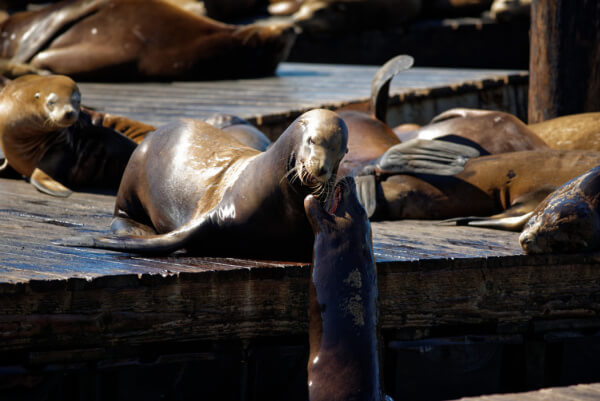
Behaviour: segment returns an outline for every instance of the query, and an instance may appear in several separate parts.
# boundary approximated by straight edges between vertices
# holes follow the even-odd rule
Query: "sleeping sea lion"
[[[566,182],[600,163],[600,152],[545,150],[533,150],[500,154],[470,159],[466,164],[463,171],[451,177],[427,175],[394,175],[380,181],[377,188],[377,207],[374,218],[381,219],[445,219],[463,216],[489,216],[512,208],[515,215],[521,216],[532,211],[551,192]],[[507,228],[520,229],[527,219],[519,221],[507,223]]]
[[[304,206],[315,236],[313,260],[310,277],[309,294],[309,334],[310,350],[308,368],[308,381],[309,397],[310,401],[349,400],[384,400],[379,378],[377,287],[377,275],[372,245],[372,235],[366,213],[358,201],[352,178],[344,178],[336,188],[336,200],[331,211],[327,212],[313,196],[305,197]]]
[[[568,182],[552,193],[534,210],[532,216],[527,222],[519,238],[522,248],[528,253],[561,253],[600,250],[600,166],[597,166],[578,177]]]
[[[571,150],[575,149],[582,150],[591,150],[600,151],[600,111],[593,113],[585,113],[563,116],[538,123],[528,125],[529,129],[548,144],[552,149]]]
[[[190,13],[179,7],[160,0],[65,0],[36,11],[30,11],[14,14],[0,25],[0,57],[21,63],[28,63],[33,67],[71,76],[75,79],[134,81],[153,79],[158,80],[181,79],[204,79],[249,77],[273,74],[278,63],[286,57],[295,38],[295,33],[291,24],[232,26]]]
[[[67,187],[90,187],[117,188],[128,160],[136,146],[134,142],[112,129],[94,125],[89,115],[80,111],[81,95],[75,82],[66,76],[46,76],[26,75],[10,82],[0,93],[0,145],[5,156],[0,172],[8,174],[11,168],[22,175],[30,178],[30,182],[39,190],[48,194],[61,197],[68,196],[71,192]]]
[[[125,171],[116,199],[115,216],[111,228],[115,235],[98,238],[80,238],[64,241],[64,245],[85,246],[141,253],[169,253],[182,248],[195,253],[247,257],[309,260],[312,254],[313,234],[305,214],[303,205],[304,197],[312,193],[326,206],[330,205],[332,191],[340,161],[347,151],[347,128],[336,113],[326,110],[312,110],[298,117],[264,153],[246,146],[209,124],[194,120],[177,121],[159,128],[146,138],[136,149]]]
[[[473,146],[480,150],[481,155],[485,155],[527,150],[542,149],[549,149],[548,145],[525,124],[513,115],[506,112],[460,108],[454,108],[440,114],[433,118],[430,124],[403,136],[405,140],[414,138],[427,139],[437,139],[466,144]]]

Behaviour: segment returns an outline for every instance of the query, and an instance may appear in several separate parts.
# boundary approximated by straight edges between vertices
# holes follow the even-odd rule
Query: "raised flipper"
[[[376,177],[372,174],[354,176],[354,178],[357,192],[357,196],[361,204],[364,208],[367,214],[367,217],[371,217],[374,213],[376,208]]]
[[[109,0],[87,0],[85,1],[78,1],[65,6],[49,6],[45,15],[38,18],[32,23],[30,29],[19,39],[19,47],[11,60],[22,63],[26,63],[48,43],[56,36],[63,32],[71,25],[91,14],[97,11],[99,7],[107,3]]]
[[[91,123],[96,126],[100,126],[112,129],[120,133],[139,144],[148,134],[156,129],[154,126],[148,125],[138,121],[121,116],[100,112],[87,107],[82,107],[81,110],[89,115],[91,119]]]
[[[37,189],[41,192],[45,193],[52,196],[59,197],[67,197],[71,195],[72,191],[53,179],[40,169],[36,168],[33,172],[30,178],[30,183]]]
[[[387,107],[390,83],[395,75],[412,67],[414,60],[411,56],[405,55],[399,55],[386,62],[377,72],[372,80],[371,91],[371,97],[369,107],[370,113],[382,122],[386,122]]]
[[[479,156],[479,151],[469,146],[437,140],[414,139],[403,143],[392,146],[375,162],[375,169],[381,174],[418,174],[453,175],[462,171],[468,159]]]
[[[76,247],[84,247],[104,249],[143,254],[168,254],[185,247],[192,238],[197,243],[201,243],[201,237],[210,235],[212,228],[210,213],[199,219],[194,219],[189,223],[176,230],[167,233],[161,234],[138,236],[140,235],[108,235],[99,237],[87,236],[79,236],[53,241],[54,244],[63,246]]]

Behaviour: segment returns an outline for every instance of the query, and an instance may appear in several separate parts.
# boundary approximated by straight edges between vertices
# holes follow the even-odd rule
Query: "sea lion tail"
[[[144,254],[168,254],[185,247],[189,240],[199,232],[202,226],[206,226],[208,219],[205,218],[183,226],[176,230],[167,233],[161,234],[143,236],[135,235],[109,235],[97,237],[91,236],[76,236],[58,240],[52,243],[56,245],[71,247],[82,247],[103,249]]]
[[[385,122],[386,120],[388,97],[389,99],[389,88],[391,80],[400,72],[408,69],[412,67],[414,60],[410,55],[399,55],[389,60],[378,70],[373,79],[371,87],[371,97],[369,107],[370,113],[376,117],[380,121]]]

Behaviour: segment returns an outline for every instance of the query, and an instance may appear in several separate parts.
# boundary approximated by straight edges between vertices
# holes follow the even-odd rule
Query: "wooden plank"
[[[535,391],[520,393],[489,395],[474,397],[468,397],[460,398],[461,401],[591,401],[600,399],[600,383],[592,384],[581,384],[565,387],[559,387],[547,388]]]

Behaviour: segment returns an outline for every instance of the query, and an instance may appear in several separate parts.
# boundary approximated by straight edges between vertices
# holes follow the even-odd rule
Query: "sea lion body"
[[[539,123],[528,125],[529,129],[548,144],[548,146],[554,149],[569,150],[591,150],[600,151],[600,111],[593,113],[584,113],[565,116],[552,119]]]
[[[315,235],[313,262],[311,270],[309,290],[309,334],[310,350],[308,368],[308,381],[309,397],[310,401],[347,400],[384,400],[379,379],[378,343],[377,276],[372,246],[372,235],[366,213],[359,202],[351,178],[346,178],[338,188],[341,193],[335,193],[339,202],[329,214],[312,196],[308,196],[304,202],[307,215]]]
[[[581,151],[534,150],[499,154],[470,159],[466,164],[463,171],[453,176],[415,175],[393,175],[380,182],[378,189],[376,219],[444,219],[463,216],[487,216],[498,213],[520,204],[527,204],[530,212],[551,192],[566,182],[600,163],[600,153]]]
[[[5,167],[9,166],[20,174],[31,178],[31,182],[41,191],[58,196],[66,196],[71,192],[65,187],[92,187],[117,188],[123,171],[131,154],[135,148],[135,143],[112,129],[93,125],[91,118],[86,112],[80,112],[80,92],[74,81],[64,76],[43,76],[27,75],[11,81],[0,93],[0,144],[6,157]]]
[[[517,118],[505,112],[471,109],[455,108],[447,111],[435,117],[430,124],[424,126],[414,131],[410,135],[406,134],[403,139],[419,138],[424,139],[438,139],[467,144],[477,147],[482,155],[539,149],[549,149],[548,145],[523,123]]]
[[[552,193],[535,209],[532,216],[526,224],[519,238],[522,248],[528,253],[556,253],[590,251],[600,249],[600,166],[597,166],[578,177],[568,182]]]
[[[263,152],[248,147],[207,123],[194,120],[183,120],[163,126],[148,136],[138,147],[132,156],[125,172],[118,192],[112,229],[117,235],[95,239],[75,240],[65,245],[84,245],[102,248],[144,253],[168,253],[183,248],[191,252],[218,255],[309,260],[312,253],[313,234],[304,213],[303,198],[313,192],[326,205],[329,201],[338,166],[347,148],[347,131],[343,122],[335,113],[325,110],[313,110],[298,117],[267,151]]]
[[[2,57],[28,63],[33,67],[71,76],[75,79],[113,80],[172,79],[205,79],[258,76],[272,74],[278,63],[286,57],[295,37],[293,29],[290,25],[250,26],[239,27],[225,24],[187,12],[179,7],[159,0],[66,0],[37,11],[18,13],[4,22],[1,27],[0,53]]]

